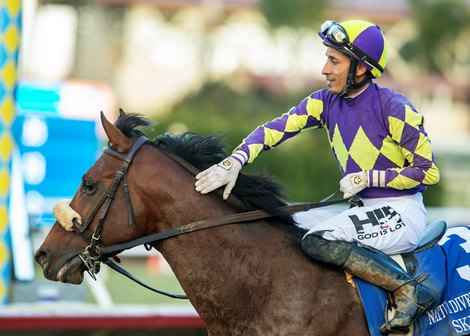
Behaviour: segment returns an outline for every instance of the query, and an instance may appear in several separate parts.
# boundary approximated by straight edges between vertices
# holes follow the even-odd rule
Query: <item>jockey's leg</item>
[[[314,232],[306,235],[302,241],[302,249],[311,258],[317,260],[339,267],[352,274],[361,278],[394,294],[395,300],[397,306],[395,316],[389,321],[388,328],[386,324],[381,329],[402,329],[412,323],[433,303],[435,299],[431,291],[410,276],[392,259],[384,253],[369,247],[352,242],[329,240],[322,238],[322,232]]]

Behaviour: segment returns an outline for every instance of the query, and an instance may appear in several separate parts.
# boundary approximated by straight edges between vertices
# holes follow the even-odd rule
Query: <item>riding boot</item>
[[[405,332],[414,321],[431,306],[435,299],[431,291],[409,275],[392,259],[387,255],[382,252],[369,247],[343,241],[330,241],[311,233],[303,238],[302,247],[305,253],[313,258],[339,267],[350,273],[390,292],[394,295],[396,306],[396,314],[390,321],[382,326],[381,332],[392,331],[400,331]]]

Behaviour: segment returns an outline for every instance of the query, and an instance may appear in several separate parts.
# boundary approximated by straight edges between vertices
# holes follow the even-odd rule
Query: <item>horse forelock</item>
[[[178,156],[198,169],[202,171],[213,165],[218,163],[227,157],[227,152],[226,147],[222,142],[222,137],[214,135],[206,136],[201,135],[191,132],[187,132],[180,134],[167,133],[158,136],[153,140],[152,144],[159,149],[167,153],[173,154]],[[280,217],[284,220],[290,223],[295,223],[291,217],[276,210],[279,207],[287,205],[283,193],[284,189],[283,186],[268,177],[260,175],[248,175],[241,173],[233,190],[233,193],[245,201],[249,208],[256,209],[263,209]],[[152,124],[150,121],[137,114],[125,114],[120,116],[115,125],[128,137],[142,136],[142,132],[136,128],[142,126],[148,126]]]
[[[131,113],[126,114],[121,114],[117,120],[114,125],[120,130],[128,137],[139,137],[145,134],[141,131],[136,128],[139,127],[151,126],[152,122],[139,114]]]

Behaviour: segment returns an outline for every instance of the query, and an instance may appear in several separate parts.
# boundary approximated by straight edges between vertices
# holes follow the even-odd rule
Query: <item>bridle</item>
[[[96,275],[100,269],[100,263],[103,262],[98,243],[100,239],[105,220],[112,202],[120,184],[123,180],[124,197],[127,208],[129,225],[136,224],[134,213],[129,193],[127,179],[127,171],[135,156],[138,151],[145,143],[149,141],[145,136],[141,136],[132,146],[128,153],[124,154],[118,152],[109,147],[104,149],[103,152],[109,155],[116,157],[122,161],[121,165],[116,172],[113,182],[98,202],[85,223],[81,224],[74,217],[73,222],[73,229],[89,244],[79,256],[83,262],[89,275],[96,280]],[[85,231],[92,222],[100,210],[101,210],[97,225],[91,238]]]
[[[134,212],[129,194],[127,179],[127,172],[136,154],[143,145],[150,141],[144,136],[140,136],[125,155],[109,147],[102,150],[104,153],[115,157],[122,161],[121,165],[116,172],[113,182],[100,199],[86,221],[82,225],[75,217],[72,221],[74,229],[88,244],[83,252],[78,255],[83,262],[88,273],[95,281],[100,268],[100,264],[103,263],[142,286],[160,294],[179,299],[187,299],[188,296],[169,293],[155,289],[143,283],[111,260],[112,258],[119,262],[116,255],[125,250],[141,245],[145,245],[180,235],[219,226],[245,222],[276,216],[264,210],[256,210],[197,221],[161,232],[145,236],[126,242],[104,247],[99,245],[102,229],[111,204],[120,185],[123,180],[124,197],[127,208],[129,225],[138,224],[135,218]],[[350,201],[350,198],[335,200],[330,200],[338,191],[319,202],[313,203],[305,203],[281,207],[278,210],[286,214],[291,214],[302,211]],[[161,151],[181,165],[195,176],[199,170],[177,156]],[[96,216],[100,212],[98,223],[94,232],[91,236],[85,232]]]

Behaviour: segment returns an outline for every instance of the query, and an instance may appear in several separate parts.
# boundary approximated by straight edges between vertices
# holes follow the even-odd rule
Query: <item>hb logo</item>
[[[365,214],[367,218],[361,219],[356,215],[350,215],[348,216],[351,220],[355,226],[357,234],[361,234],[365,233],[364,229],[364,225],[369,224],[373,226],[378,226],[383,225],[389,221],[393,219],[398,224],[402,224],[403,222],[400,215],[392,208],[389,206],[384,206],[384,207],[376,209],[375,210],[366,212]]]

